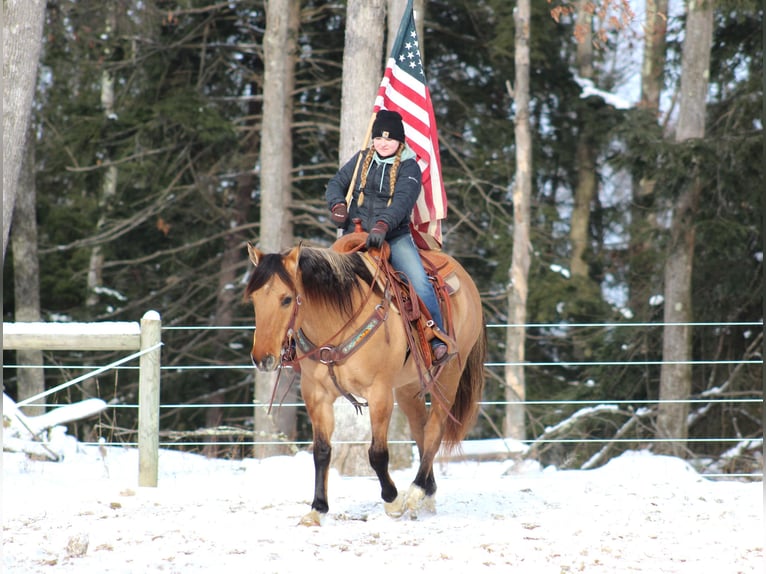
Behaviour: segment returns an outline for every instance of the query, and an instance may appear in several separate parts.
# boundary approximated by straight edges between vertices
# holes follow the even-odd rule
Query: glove
[[[331,212],[331,219],[336,226],[337,227],[341,228],[345,227],[348,219],[348,214],[347,207],[345,203],[337,203],[332,207]]]
[[[366,242],[366,246],[368,249],[373,248],[381,248],[388,230],[388,225],[382,221],[378,221],[373,227],[368,236]]]

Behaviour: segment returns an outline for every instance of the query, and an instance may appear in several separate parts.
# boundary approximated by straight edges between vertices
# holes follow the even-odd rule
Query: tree
[[[633,199],[631,207],[629,284],[630,288],[630,309],[638,321],[650,321],[648,305],[652,286],[652,278],[657,276],[656,264],[653,260],[651,241],[652,236],[657,230],[657,214],[654,208],[655,196],[654,190],[656,182],[654,178],[648,174],[633,182]],[[664,85],[666,57],[666,39],[668,12],[668,0],[653,0],[646,3],[644,45],[641,70],[641,91],[639,110],[645,112],[648,116],[645,121],[654,125],[659,121],[660,107],[660,98]]]
[[[264,80],[262,134],[260,161],[261,204],[260,209],[260,247],[267,252],[278,252],[292,244],[293,239],[290,206],[291,200],[292,136],[294,72],[297,49],[297,38],[300,20],[300,4],[298,0],[268,0],[266,8],[267,17],[264,41]],[[282,406],[272,415],[267,412],[271,399],[273,387],[276,383],[276,376],[272,373],[256,372],[254,427],[257,439],[278,440],[282,438],[293,439],[295,432],[295,407]],[[262,445],[256,448],[256,457],[285,452],[278,446]]]
[[[114,48],[117,44],[117,2],[107,2],[105,6],[104,24],[101,38],[104,44],[100,84],[100,102],[105,131],[111,131],[116,117],[115,102],[115,78],[111,68]],[[98,197],[99,215],[96,227],[97,232],[103,230],[109,219],[109,213],[116,198],[118,171],[107,142],[100,154],[100,158],[105,166],[103,170]],[[99,313],[98,305],[100,301],[99,291],[103,286],[104,249],[102,245],[96,245],[91,248],[87,278],[85,303],[93,317]]]
[[[2,177],[3,191],[3,260],[4,262],[18,186],[18,181],[25,150],[25,143],[28,133],[36,83],[46,4],[45,0],[3,0],[3,124],[3,173]]]
[[[687,417],[689,409],[688,403],[674,401],[685,400],[690,396],[692,387],[692,368],[688,361],[692,358],[692,328],[689,324],[693,319],[692,277],[695,243],[695,217],[703,184],[696,166],[692,165],[690,178],[681,191],[673,207],[668,250],[664,266],[663,363],[660,378],[660,404],[657,421],[657,437],[669,441],[659,443],[657,451],[683,457],[688,434]],[[704,137],[710,60],[713,32],[713,8],[710,2],[703,0],[693,0],[688,3],[688,8],[682,59],[679,116],[674,139],[682,147]]]
[[[14,285],[15,321],[35,322],[41,320],[40,307],[38,243],[35,178],[35,138],[31,129],[26,141],[26,152],[19,179],[18,190],[10,235],[12,246]],[[41,350],[21,349],[16,352],[18,365],[33,365],[35,368],[19,368],[18,373],[18,400],[22,400],[41,393],[45,390],[43,370],[43,354]],[[45,407],[39,406],[22,407],[26,415],[38,415],[45,412]]]
[[[527,311],[528,279],[531,255],[530,234],[530,208],[532,184],[532,147],[529,109],[530,93],[529,77],[530,61],[530,25],[531,9],[529,0],[519,0],[514,17],[515,31],[515,83],[513,92],[515,108],[516,171],[512,193],[514,220],[513,229],[513,250],[507,294],[509,326],[506,339],[506,352],[505,395],[508,402],[504,424],[504,436],[524,440],[526,436],[523,405],[519,404],[525,400],[526,394],[524,370]]]
[[[577,139],[577,181],[574,193],[574,203],[571,216],[570,235],[571,246],[570,269],[572,276],[584,282],[588,277],[589,271],[586,255],[589,243],[589,235],[591,204],[597,192],[596,162],[595,157],[597,151],[592,140],[588,114],[586,112],[585,117],[581,117]],[[576,57],[579,76],[584,80],[592,81],[594,77],[593,55],[592,13],[589,9],[590,0],[579,0],[577,10],[577,29],[580,33],[577,39],[577,53]]]

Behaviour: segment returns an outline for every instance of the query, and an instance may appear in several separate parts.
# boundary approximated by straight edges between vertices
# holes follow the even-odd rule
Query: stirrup
[[[449,335],[437,326],[434,323],[431,327],[432,332],[435,338],[442,342],[443,344],[447,346],[448,354],[455,354],[456,350],[457,344],[454,338]]]
[[[431,342],[431,346],[433,358],[432,366],[436,367],[446,363],[453,357],[456,355],[456,344],[455,340],[438,327],[432,324],[431,328],[435,338]],[[439,353],[438,357],[435,352],[437,348],[444,348],[444,351]],[[439,341],[435,345],[434,341]]]

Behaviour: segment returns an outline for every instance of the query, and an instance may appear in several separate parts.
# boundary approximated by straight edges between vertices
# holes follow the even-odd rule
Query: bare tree
[[[588,244],[591,204],[597,188],[595,157],[596,151],[590,140],[587,120],[581,120],[576,152],[578,176],[574,194],[574,203],[570,223],[570,239],[571,245],[570,268],[573,277],[588,278],[588,266],[585,256]],[[577,8],[577,63],[579,76],[584,79],[593,80],[593,71],[592,14],[588,7],[590,0],[579,0]]]
[[[262,134],[260,160],[261,203],[260,218],[260,247],[266,251],[276,252],[291,245],[293,237],[289,207],[291,201],[292,135],[294,74],[298,32],[300,20],[300,2],[296,0],[268,0],[266,8],[267,17],[264,41],[264,81]],[[276,378],[275,374],[257,371],[255,377],[255,399],[254,426],[256,442],[260,439],[273,440],[294,435],[295,424],[295,408],[284,406],[269,413],[265,405],[269,405]],[[255,455],[260,457],[287,452],[281,445],[263,445],[256,448]],[[276,412],[281,416],[277,421]]]
[[[513,92],[515,119],[516,170],[512,196],[514,217],[513,232],[513,248],[507,296],[509,328],[507,332],[505,357],[508,364],[505,369],[505,395],[507,402],[503,430],[504,436],[522,440],[526,439],[524,402],[526,394],[526,389],[523,364],[525,357],[525,326],[527,313],[528,275],[530,264],[530,204],[532,181],[531,133],[529,119],[529,76],[530,60],[529,51],[531,8],[529,0],[519,0],[514,14],[515,32],[515,84]]]
[[[692,386],[692,368],[689,362],[692,353],[692,294],[691,285],[695,238],[694,223],[702,182],[698,174],[693,173],[689,183],[676,200],[673,209],[668,252],[665,259],[664,274],[664,302],[663,363],[660,376],[659,406],[657,424],[657,437],[669,441],[659,443],[657,451],[681,457],[684,453],[688,433],[687,418],[689,407],[687,403],[681,402],[689,398]],[[674,139],[680,144],[696,138],[704,138],[706,105],[713,25],[713,10],[711,1],[689,1],[683,48],[678,122]]]
[[[36,83],[37,70],[40,53],[46,4],[45,0],[4,0],[2,25],[3,37],[3,165],[2,174],[3,196],[3,260],[4,262],[18,186],[18,181],[24,153]]]
[[[650,232],[657,229],[657,215],[654,206],[654,179],[645,177],[633,183],[633,200],[631,204],[631,225],[630,301],[629,306],[639,321],[649,321],[647,314],[651,278],[657,276],[646,254],[651,253]],[[668,0],[649,0],[646,5],[644,48],[641,72],[641,92],[640,107],[650,112],[659,120],[659,106],[662,89],[666,56],[666,40]]]
[[[659,110],[660,95],[663,87],[664,70],[666,57],[665,53],[668,10],[668,0],[649,0],[646,5],[644,52],[642,61],[641,76],[641,107],[651,110],[656,114]]]
[[[114,2],[107,2],[105,8],[105,16],[104,29],[102,36],[104,40],[103,61],[101,73],[101,88],[100,101],[105,123],[109,125],[115,116],[115,79],[109,68],[109,63],[112,54],[111,46],[115,39],[117,24],[116,6]],[[103,153],[106,166],[103,171],[100,193],[98,197],[100,213],[96,228],[98,233],[102,231],[108,223],[110,207],[117,194],[117,183],[118,173],[117,166],[113,163],[108,151],[104,148]],[[85,303],[93,317],[98,313],[97,306],[100,300],[99,288],[103,286],[103,273],[104,257],[102,245],[98,244],[91,249],[87,277],[87,291]]]
[[[35,161],[35,139],[31,129],[27,140],[24,158],[18,184],[18,191],[10,235],[13,255],[15,320],[27,322],[40,321],[40,286],[38,248],[38,238],[36,218]],[[43,352],[39,350],[31,349],[19,349],[17,353],[17,363],[25,366],[18,370],[17,399],[19,401],[44,392]],[[27,415],[38,415],[45,412],[45,406],[27,406],[22,408]]]

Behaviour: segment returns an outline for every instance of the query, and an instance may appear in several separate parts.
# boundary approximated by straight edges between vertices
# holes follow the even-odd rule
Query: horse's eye
[[[293,299],[292,296],[288,296],[290,295],[283,297],[281,304],[285,307],[291,304]]]

